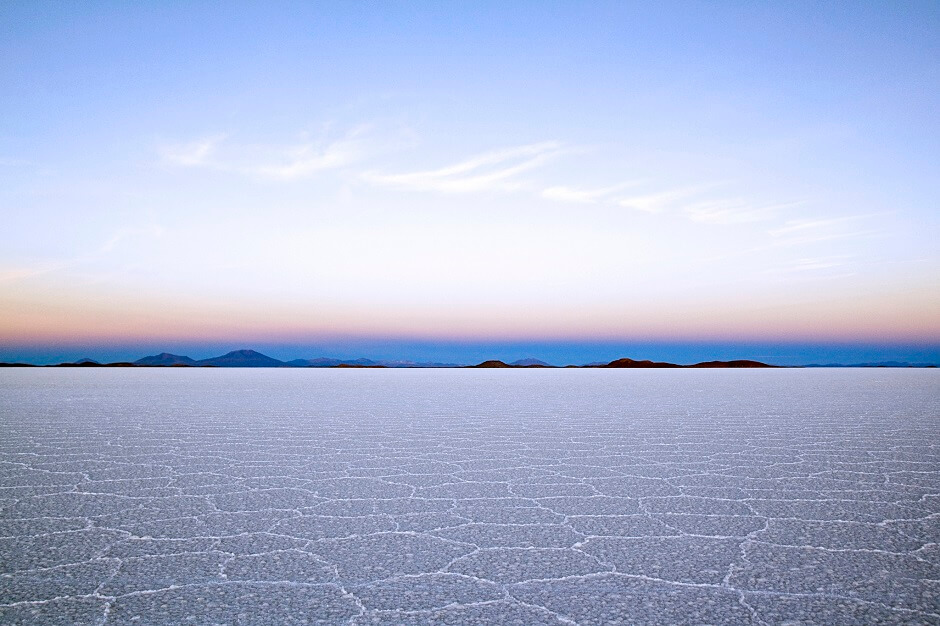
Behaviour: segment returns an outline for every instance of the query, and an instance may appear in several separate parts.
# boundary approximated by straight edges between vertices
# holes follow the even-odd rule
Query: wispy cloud
[[[25,266],[0,267],[0,283],[20,281],[90,263],[110,254],[123,242],[143,237],[153,239],[161,237],[166,231],[162,226],[155,224],[148,224],[143,226],[124,227],[117,230],[100,245],[83,254],[69,258],[57,260],[49,260]]]
[[[776,237],[787,235],[791,235],[795,233],[800,234],[823,229],[836,225],[866,217],[863,215],[853,215],[833,218],[817,219],[801,219],[787,220],[784,225],[767,231],[771,236]]]
[[[741,200],[711,200],[690,204],[683,207],[684,212],[692,221],[716,224],[736,224],[762,221],[773,219],[781,210],[801,205],[804,202],[794,202],[765,205],[757,205]]]
[[[66,267],[69,263],[67,262],[54,262],[50,263],[46,263],[25,267],[10,267],[0,268],[0,283],[9,282],[13,282],[49,273]]]
[[[207,137],[190,142],[162,146],[159,151],[163,162],[180,167],[191,167],[238,173],[263,178],[282,180],[293,180],[308,177],[322,171],[336,169],[348,166],[362,159],[369,151],[366,143],[367,126],[358,126],[339,138],[305,141],[287,145],[235,144],[226,133]]]
[[[141,227],[132,227],[122,228],[118,230],[101,246],[97,250],[97,254],[104,254],[113,250],[122,242],[127,239],[139,236],[144,236],[152,238],[159,238],[165,233],[165,229],[161,226],[156,224],[151,224]]]
[[[363,179],[373,184],[412,190],[446,193],[461,193],[495,191],[512,191],[520,188],[523,184],[515,178],[519,175],[539,167],[564,152],[563,146],[555,140],[487,152],[439,169],[393,174],[370,172],[363,174]]]
[[[593,204],[609,198],[612,195],[627,188],[640,184],[640,181],[631,181],[601,188],[588,189],[563,186],[555,186],[544,189],[541,193],[541,197],[554,201],[584,204]]]
[[[650,213],[659,213],[675,205],[677,201],[697,195],[716,186],[717,182],[703,185],[661,191],[618,199],[617,204],[623,207]]]
[[[784,269],[784,271],[793,272],[803,272],[821,270],[844,266],[851,255],[837,255],[835,256],[830,256],[798,259]]]
[[[769,246],[763,247],[762,249],[772,248],[789,247],[842,240],[878,237],[879,232],[873,229],[867,229],[865,230],[858,230],[824,233],[803,235],[794,237],[782,238],[774,242]]]
[[[670,189],[656,190],[627,197],[617,197],[619,191],[642,184],[645,181],[631,181],[615,185],[598,188],[581,188],[566,186],[556,186],[545,188],[540,194],[543,198],[555,201],[582,204],[614,204],[631,209],[650,213],[679,212],[695,222],[714,224],[737,224],[763,221],[773,219],[782,210],[803,204],[803,202],[793,202],[769,204],[762,204],[740,198],[700,198],[703,194],[726,183],[716,182]]]
[[[191,142],[161,146],[160,151],[162,159],[169,164],[185,167],[215,167],[214,157],[218,144],[225,140],[226,135],[221,134],[202,138]]]
[[[788,220],[781,226],[767,231],[774,241],[768,246],[773,248],[799,246],[839,240],[871,237],[878,236],[879,232],[873,228],[845,228],[846,225],[875,216],[876,214],[860,214],[828,218],[808,218]]]
[[[254,172],[263,176],[287,180],[302,178],[322,171],[344,167],[361,159],[367,150],[362,141],[367,128],[362,127],[355,129],[339,140],[325,143],[308,143],[287,148],[280,161],[267,165],[259,165]]]
[[[795,279],[826,280],[844,278],[856,275],[850,264],[855,255],[828,255],[830,256],[812,257],[794,259],[786,264],[766,269],[763,273],[790,277]]]

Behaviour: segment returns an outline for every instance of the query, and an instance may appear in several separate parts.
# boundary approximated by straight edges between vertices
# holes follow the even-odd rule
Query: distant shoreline
[[[166,353],[144,357],[132,362],[126,361],[102,363],[88,358],[73,362],[41,365],[21,362],[0,362],[0,367],[113,368],[239,368],[292,369],[447,369],[473,368],[494,369],[755,369],[778,368],[936,368],[937,364],[897,362],[888,362],[845,364],[775,365],[753,360],[710,360],[687,365],[664,362],[623,358],[604,363],[556,366],[531,358],[509,363],[499,360],[488,360],[474,365],[449,363],[401,361],[374,361],[367,359],[344,360],[328,358],[306,359],[282,361],[252,350],[236,350],[221,356],[198,360],[185,356]]]

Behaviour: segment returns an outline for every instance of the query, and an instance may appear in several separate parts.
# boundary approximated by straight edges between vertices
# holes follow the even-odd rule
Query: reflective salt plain
[[[940,374],[935,370],[612,371],[596,370],[41,370],[0,370],[0,623],[61,624],[513,623],[517,624],[810,623],[940,623]]]

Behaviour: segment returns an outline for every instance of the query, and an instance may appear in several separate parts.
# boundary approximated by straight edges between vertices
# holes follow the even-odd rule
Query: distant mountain
[[[267,368],[288,366],[284,362],[267,356],[253,350],[236,350],[221,356],[196,361],[193,365],[200,366],[231,367],[260,367]]]
[[[682,366],[676,364],[663,362],[655,362],[648,360],[637,361],[629,358],[622,358],[610,362],[605,365],[599,366],[605,368],[678,368]]]
[[[531,357],[507,363],[500,360],[489,360],[470,366],[437,362],[419,362],[408,360],[374,360],[365,358],[343,359],[322,357],[310,359],[296,359],[284,362],[250,349],[232,351],[223,355],[199,360],[166,352],[141,358],[134,362],[101,363],[89,358],[69,363],[60,363],[57,367],[131,367],[135,366],[154,367],[220,367],[303,368],[370,367],[393,368],[448,368],[465,367],[488,368],[552,368],[556,367],[544,361]],[[566,368],[763,368],[780,367],[752,360],[709,361],[688,365],[625,358],[612,361],[588,363],[582,366],[566,364]],[[936,367],[930,364],[887,361],[852,365],[831,364],[825,365],[808,365],[804,367]],[[4,367],[27,365],[15,363],[0,363]]]
[[[888,361],[883,361],[879,362],[872,362],[853,364],[848,367],[892,367],[890,368],[899,367],[915,367],[916,365],[908,362]]]
[[[129,362],[119,362],[101,363],[92,359],[86,358],[75,362],[67,363],[60,363],[54,367],[76,367],[83,368],[114,367],[132,367],[135,365]]]
[[[187,356],[177,355],[166,353],[144,357],[134,362],[134,365],[143,366],[190,366],[195,365],[196,361]]]
[[[773,368],[779,366],[770,365],[765,363],[749,360],[734,360],[730,361],[710,361],[698,363],[688,366],[691,368]]]
[[[341,359],[329,359],[321,357],[316,359],[295,359],[292,361],[288,361],[284,364],[293,367],[335,367],[346,362]]]
[[[453,363],[431,362],[417,362],[409,360],[380,360],[378,364],[388,368],[453,368],[462,367],[462,365]]]
[[[108,365],[106,364],[102,364],[95,360],[88,358],[85,358],[72,362],[61,363],[57,366],[62,367],[100,367]]]
[[[457,364],[430,362],[417,362],[409,360],[374,360],[363,358],[349,360],[321,357],[313,359],[297,359],[288,361],[284,364],[291,367],[340,367],[338,366],[401,368],[442,368],[461,367]]]
[[[378,364],[374,361],[362,358],[351,360],[346,360],[331,358],[325,358],[322,357],[313,359],[295,359],[284,364],[293,367],[336,367],[340,365],[372,366]]]
[[[515,367],[530,367],[534,366],[549,367],[553,367],[548,363],[531,357],[529,358],[521,359],[508,364]]]
[[[879,362],[874,362],[850,364],[833,363],[825,364],[809,364],[802,367],[810,368],[902,368],[934,368],[938,365],[927,363],[916,363],[892,361],[883,361]]]
[[[664,362],[656,362],[648,360],[637,361],[629,358],[621,358],[601,366],[587,365],[584,367],[621,368],[761,368],[778,367],[755,361],[747,360],[717,361],[708,361],[686,366]]]
[[[555,367],[535,359],[525,359],[508,364],[500,360],[490,360],[468,367],[483,368],[534,368]]]
[[[345,360],[340,364],[351,366],[369,367],[373,366],[380,365],[380,363],[369,359],[363,358],[360,358],[352,360]]]
[[[319,358],[315,359],[295,359],[284,363],[291,367],[332,367],[340,364],[343,361],[336,359]]]

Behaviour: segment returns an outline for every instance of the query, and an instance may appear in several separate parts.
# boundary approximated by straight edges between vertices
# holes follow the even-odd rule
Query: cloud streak
[[[880,232],[872,228],[844,228],[848,224],[873,217],[878,214],[859,214],[829,218],[809,218],[788,220],[781,226],[767,231],[773,241],[764,249],[771,248],[791,247],[849,239],[876,237]]]
[[[540,194],[543,198],[555,201],[582,204],[594,204],[604,200],[609,199],[611,195],[630,187],[640,184],[640,181],[630,181],[619,184],[600,188],[590,189],[578,188],[566,186],[555,186],[544,189]]]
[[[166,231],[162,226],[155,224],[149,224],[144,226],[119,228],[100,245],[84,254],[60,260],[52,260],[27,266],[7,267],[0,267],[0,283],[16,282],[76,267],[106,257],[116,250],[125,241],[143,237],[153,239],[161,238]]]
[[[822,230],[821,229],[866,217],[865,215],[853,215],[833,218],[819,219],[801,219],[787,220],[784,225],[774,229],[769,230],[767,233],[774,237],[787,236]]]
[[[339,139],[310,141],[287,145],[240,145],[230,141],[227,134],[209,136],[190,142],[162,146],[159,150],[162,161],[172,166],[188,168],[202,168],[216,171],[237,173],[259,178],[288,181],[307,178],[324,171],[344,168],[362,160],[370,151],[365,137],[369,127],[361,126],[351,130]]]
[[[622,207],[649,213],[660,213],[673,206],[680,200],[698,195],[702,192],[715,187],[717,182],[703,185],[661,191],[619,199],[616,203]]]
[[[65,262],[57,262],[38,265],[30,267],[12,267],[0,268],[0,283],[11,282],[16,282],[25,279],[49,273],[66,267],[69,263]]]
[[[804,202],[794,202],[765,205],[757,205],[741,200],[711,200],[691,204],[683,207],[683,212],[693,221],[714,224],[737,224],[757,222],[773,219],[781,210],[799,206]]]
[[[338,169],[352,164],[360,160],[367,151],[363,143],[364,127],[352,131],[343,138],[329,143],[308,143],[288,148],[279,162],[268,165],[261,165],[248,172],[275,179],[290,180],[304,178],[326,170]]]
[[[213,159],[218,145],[226,139],[226,135],[220,134],[199,139],[194,141],[178,144],[167,145],[160,148],[160,153],[163,161],[169,164],[182,167],[209,167],[214,168],[218,167]]]
[[[564,148],[559,142],[548,141],[487,152],[439,169],[393,174],[366,171],[361,178],[371,184],[415,191],[446,193],[463,193],[501,191],[516,191],[525,185],[517,179],[518,175],[537,168],[564,152]]]

